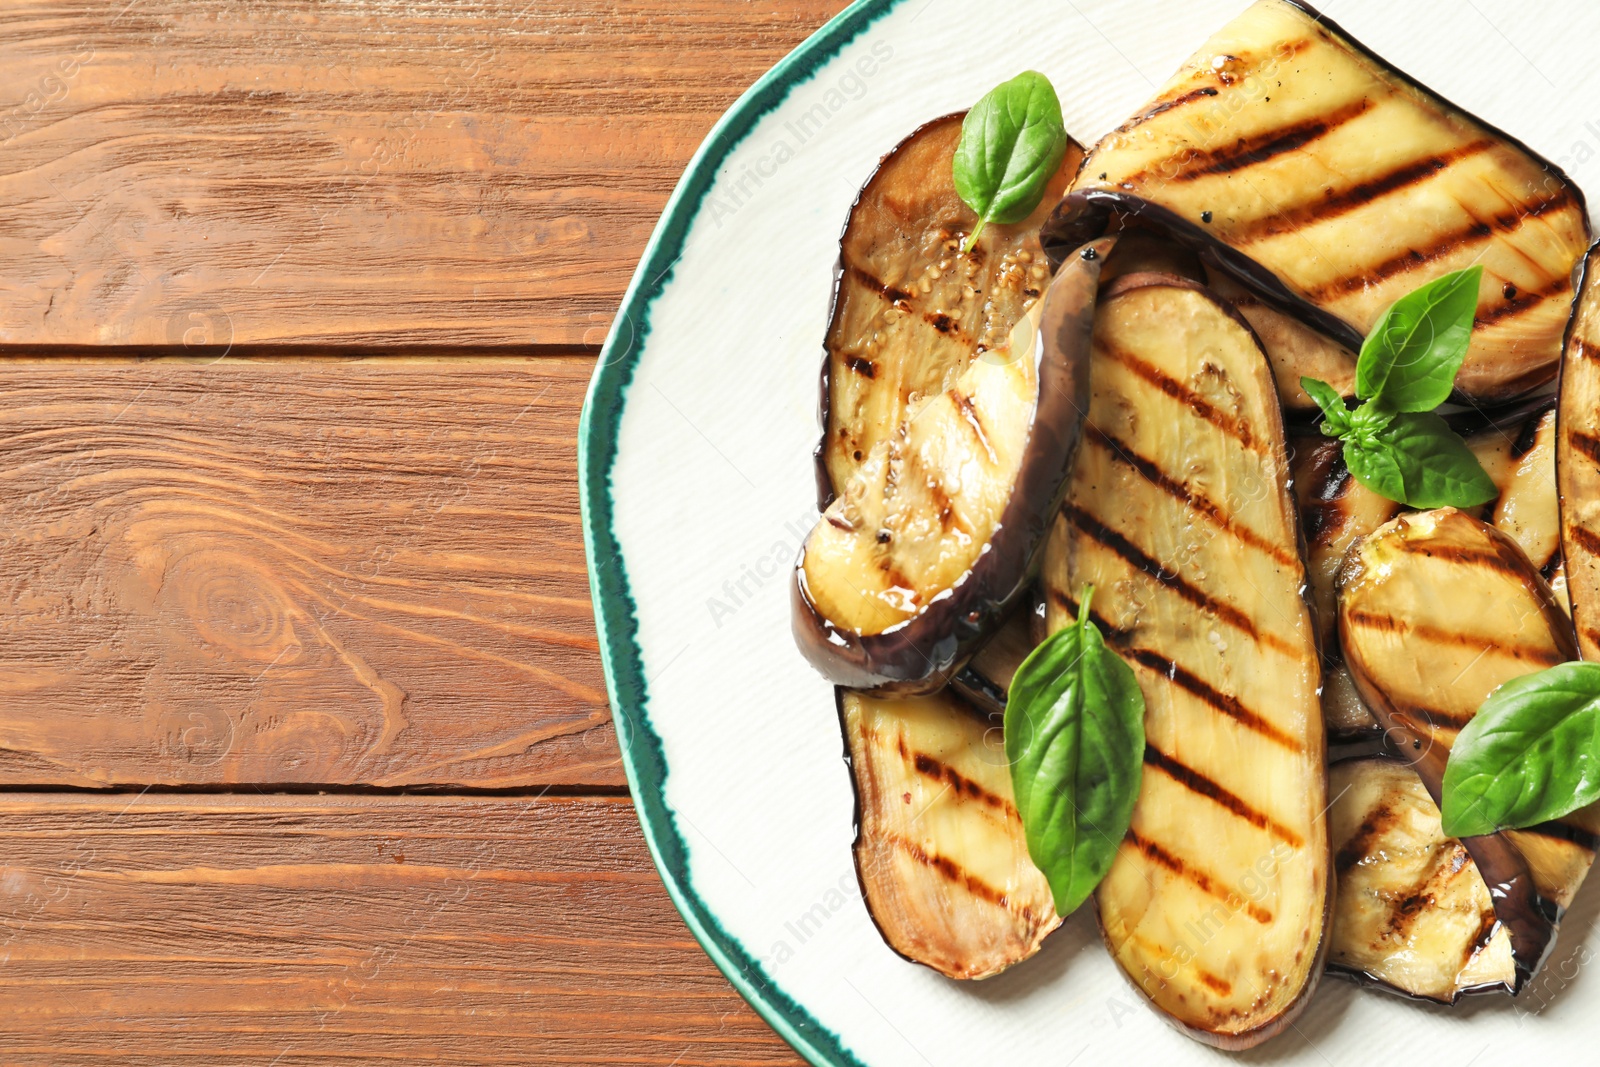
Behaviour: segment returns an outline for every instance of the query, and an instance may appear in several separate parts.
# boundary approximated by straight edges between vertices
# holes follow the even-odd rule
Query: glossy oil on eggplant
[[[1461,396],[1493,402],[1532,392],[1553,380],[1573,291],[1570,276],[1589,240],[1582,193],[1555,166],[1414,82],[1359,45],[1332,22],[1293,0],[1259,0],[1197,51],[1147,106],[1091,149],[1074,187],[1043,233],[1047,250],[1069,249],[1133,216],[1198,247],[1212,264],[1352,351],[1393,301],[1439,275],[1477,263],[1484,267],[1472,345],[1455,383]]]
[[[1567,591],[1580,650],[1585,660],[1600,660],[1600,245],[1585,257],[1580,293],[1564,347],[1560,391],[1556,453],[1562,550],[1565,559]]]
[[[1280,411],[1266,357],[1245,321],[1203,287],[1183,279],[1145,273],[1121,278],[1106,290],[1096,317],[1091,410],[1067,499],[1047,547],[1041,575],[1050,630],[1072,624],[1082,588],[1094,585],[1093,620],[1138,677],[1146,702],[1145,776],[1130,830],[1096,896],[1105,941],[1121,968],[1164,1017],[1195,1038],[1226,1049],[1253,1046],[1285,1027],[1304,1006],[1321,973],[1331,892],[1317,637],[1301,591],[1305,584]]]

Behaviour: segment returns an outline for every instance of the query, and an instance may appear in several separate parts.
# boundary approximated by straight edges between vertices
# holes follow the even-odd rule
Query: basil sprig
[[[971,251],[984,227],[991,222],[1006,224],[1022,221],[1039,205],[1048,184],[1063,160],[1068,142],[1058,98],[1048,78],[1036,71],[1027,71],[989,91],[965,116],[953,164],[954,187],[962,199],[979,217],[963,251]]]
[[[1498,490],[1463,440],[1433,410],[1447,399],[1470,343],[1482,268],[1478,266],[1439,277],[1394,302],[1364,340],[1357,362],[1356,395],[1364,403],[1352,412],[1329,384],[1303,376],[1300,384],[1324,412],[1323,434],[1342,440],[1345,464],[1360,483],[1384,497],[1417,508],[1472,507],[1492,499]]]
[[[1451,749],[1442,784],[1441,810],[1444,833],[1457,837],[1483,835],[1503,829],[1527,827],[1561,817],[1600,799],[1600,663],[1568,662],[1507,682],[1492,694],[1458,736]]]
[[[1128,828],[1143,774],[1145,702],[1132,669],[1108,647],[1088,615],[1092,588],[1083,593],[1077,623],[1055,633],[1031,653],[1017,671],[1009,691],[1004,722],[1004,744],[1030,856],[1049,881],[1057,913],[1065,917],[1083,903],[1105,875]]]

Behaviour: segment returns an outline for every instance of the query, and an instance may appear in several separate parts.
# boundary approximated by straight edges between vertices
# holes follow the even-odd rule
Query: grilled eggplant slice
[[[1565,560],[1567,591],[1580,649],[1585,660],[1600,660],[1600,245],[1585,257],[1579,298],[1564,346],[1558,417],[1557,463],[1562,549]]]
[[[797,642],[811,663],[837,685],[907,695],[938,689],[984,639],[1002,624],[1024,591],[1070,472],[1087,402],[1090,336],[1100,271],[1115,239],[1103,239],[1083,248],[1057,274],[1044,301],[1014,328],[1010,347],[971,362],[951,387],[928,401],[893,437],[879,442],[808,536],[794,574],[793,627]]]
[[[948,693],[896,700],[840,689],[840,710],[857,793],[858,813],[855,858],[866,904],[886,942],[898,953],[955,979],[988,977],[1036,953],[1044,936],[1060,924],[1047,881],[1030,860],[1004,753],[1001,726]]]
[[[1039,242],[1038,229],[1062,195],[1084,152],[1072,142],[1038,209],[1021,223],[986,225],[972,253],[960,249],[978,219],[954,190],[952,163],[965,112],[927,122],[885,157],[853,205],[841,242],[834,308],[826,339],[821,400],[824,432],[817,451],[820,506],[824,509],[879,442],[896,434],[914,406],[949,389],[974,357],[1006,344],[1012,330],[1047,285],[1048,267]]]
[[[1559,607],[1568,612],[1562,556],[1556,470],[1556,397],[1546,398],[1521,410],[1494,416],[1489,425],[1466,435],[1466,441],[1498,489],[1496,500],[1484,506],[1479,516],[1513,539],[1550,585]]]
[[[1319,656],[1308,606],[1280,412],[1266,356],[1244,319],[1195,282],[1147,274],[1125,277],[1105,289],[1095,323],[1090,413],[1069,493],[1048,543],[1042,573],[1049,630],[1072,624],[1081,590],[1092,584],[1094,621],[1138,677],[1147,703],[1145,773],[1128,835],[1096,896],[1105,941],[1124,972],[1167,1019],[1198,1040],[1227,1049],[1251,1047],[1286,1026],[1305,1004],[1321,973],[1332,897],[1325,809],[1325,739],[1318,698]]]
[[[1498,922],[1490,891],[1463,843],[1442,833],[1439,810],[1415,771],[1399,758],[1376,756],[1338,762],[1330,768],[1330,833],[1334,850],[1337,893],[1328,969],[1415,997],[1451,1004],[1466,993],[1515,990],[1516,978],[1508,930]]]
[[[1399,516],[1351,548],[1340,576],[1340,627],[1344,656],[1363,698],[1382,723],[1390,741],[1408,746],[1414,767],[1436,802],[1451,743],[1485,699],[1506,681],[1577,657],[1570,625],[1538,571],[1509,535],[1452,507]],[[1569,904],[1593,860],[1600,814],[1593,806],[1551,824],[1462,841],[1495,893],[1496,914],[1509,931],[1520,983],[1536,971],[1552,945],[1560,912]]]
[[[1301,385],[1301,378],[1308,376],[1325,382],[1346,398],[1355,396],[1356,355],[1339,343],[1262,300],[1230,274],[1214,268],[1206,272],[1207,286],[1237,309],[1255,330],[1271,363],[1280,399],[1286,411],[1301,414],[1314,414],[1319,409]]]
[[[1471,349],[1456,381],[1459,394],[1485,402],[1523,395],[1553,380],[1572,294],[1571,273],[1589,240],[1582,194],[1556,167],[1407,78],[1359,45],[1333,23],[1293,0],[1259,0],[1197,51],[1149,105],[1093,148],[1073,189],[1043,231],[1046,250],[1070,249],[1134,216],[1198,247],[1207,261],[1352,351],[1386,308],[1399,297],[1440,274],[1479,262],[1485,267]]]

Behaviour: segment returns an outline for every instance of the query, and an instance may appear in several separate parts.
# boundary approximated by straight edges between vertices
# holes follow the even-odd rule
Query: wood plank
[[[734,993],[684,929],[654,872],[627,801],[596,799],[9,795],[0,797],[0,1058],[10,1065],[220,1063],[282,1067],[363,1063],[751,1065],[800,1062]]]
[[[550,358],[533,361],[140,363],[0,363],[0,784],[93,786],[297,783],[419,787],[621,786],[588,593],[575,470],[575,429],[592,359]]]
[[[164,345],[181,343],[598,344],[673,184],[715,118],[761,73],[839,9],[847,0],[574,0],[560,5],[514,0],[329,3],[293,0],[265,4],[140,0],[130,4],[14,2],[0,12],[0,147],[0,344]]]

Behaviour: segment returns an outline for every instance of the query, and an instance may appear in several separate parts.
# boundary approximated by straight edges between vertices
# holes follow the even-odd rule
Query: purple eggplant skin
[[[806,546],[802,547],[792,586],[792,628],[798,646],[811,664],[836,685],[884,694],[917,695],[939,690],[989,635],[999,628],[1027,592],[1035,564],[1065,492],[1089,400],[1089,373],[1092,329],[1102,266],[1117,239],[1103,238],[1086,245],[1063,263],[1046,294],[1033,356],[1037,391],[1032,424],[1011,492],[987,545],[964,575],[911,618],[880,633],[862,634],[836,625],[816,608],[806,584]]]

